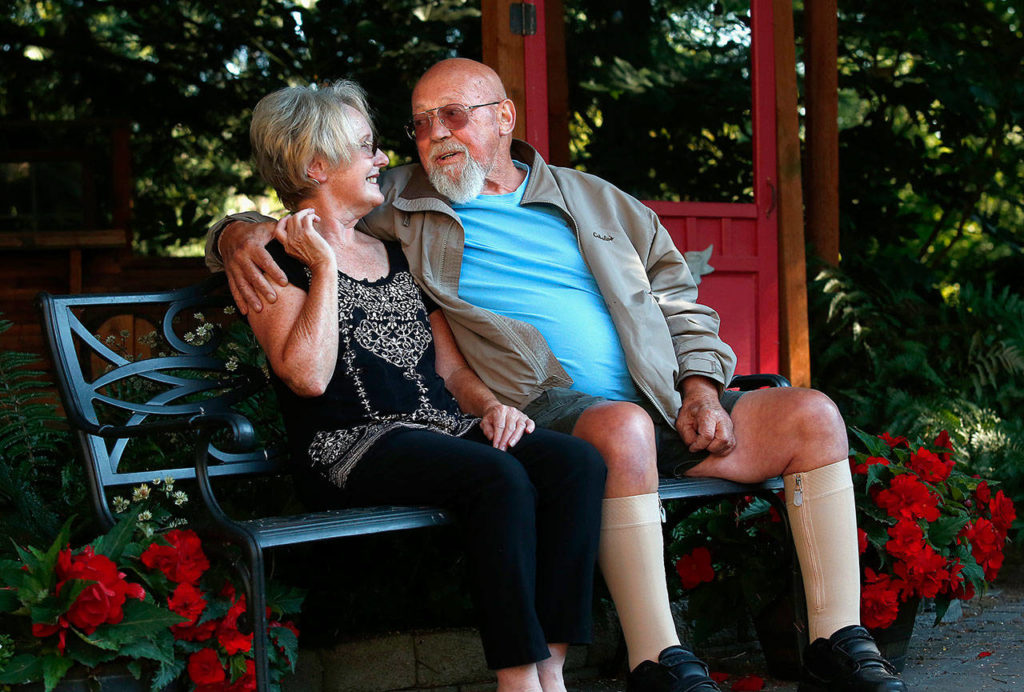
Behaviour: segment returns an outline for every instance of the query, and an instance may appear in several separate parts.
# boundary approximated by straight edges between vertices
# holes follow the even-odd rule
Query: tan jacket
[[[604,297],[625,352],[629,370],[639,390],[654,403],[669,424],[673,423],[681,401],[675,387],[688,375],[704,375],[724,385],[733,376],[735,353],[718,336],[719,316],[711,309],[696,303],[697,289],[686,263],[654,213],[637,200],[597,177],[573,169],[548,166],[531,146],[517,139],[513,144],[512,157],[532,167],[522,205],[543,204],[558,209],[578,238],[580,250]],[[413,274],[428,295],[444,309],[459,346],[470,365],[503,402],[522,408],[547,388],[571,385],[571,381],[538,331],[529,324],[497,315],[457,298],[465,231],[449,202],[432,188],[419,164],[389,170],[381,181],[386,203],[363,219],[363,230],[382,238],[401,240]],[[521,229],[524,251],[529,251],[529,229]],[[218,263],[208,242],[207,261],[215,269]],[[267,218],[246,214],[235,217],[250,221]],[[220,226],[211,229],[210,239]]]

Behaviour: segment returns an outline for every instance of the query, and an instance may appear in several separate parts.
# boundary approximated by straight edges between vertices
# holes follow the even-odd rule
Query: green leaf
[[[964,516],[960,517],[952,516],[954,517],[941,516],[938,520],[928,523],[926,533],[928,539],[932,546],[939,550],[947,549],[953,542],[960,531],[968,522],[968,517]]]
[[[102,663],[112,660],[118,656],[118,652],[115,650],[100,648],[91,644],[81,634],[76,631],[76,636],[67,638],[66,655],[87,667],[94,667]]]
[[[179,624],[188,620],[163,607],[137,600],[128,600],[124,606],[124,619],[119,623],[113,625],[107,624],[98,627],[86,640],[97,646],[116,649],[133,640],[150,637],[168,629],[172,625]]]
[[[0,588],[0,613],[9,613],[14,611],[21,607],[21,602],[18,597],[17,591],[13,588]]]
[[[43,665],[41,660],[38,656],[30,654],[22,654],[12,657],[0,674],[0,684],[19,684],[42,680],[43,676]]]
[[[133,659],[144,658],[164,663],[172,663],[174,659],[174,638],[168,630],[165,636],[135,639],[121,646],[119,654]]]
[[[170,663],[161,662],[155,673],[151,682],[151,688],[152,692],[157,692],[165,687],[178,678],[184,673],[186,665],[185,658],[180,659],[175,659]]]
[[[886,442],[877,436],[869,434],[855,427],[851,427],[850,429],[866,447],[869,456],[875,456],[888,457],[889,446]]]
[[[66,674],[69,669],[75,664],[69,657],[53,655],[49,655],[42,658],[43,676],[44,683],[48,691],[53,689]]]
[[[137,518],[143,509],[142,505],[137,505],[121,517],[118,521],[109,531],[98,538],[93,544],[95,551],[107,556],[116,563],[120,562],[121,555],[125,548],[131,543],[135,529]]]

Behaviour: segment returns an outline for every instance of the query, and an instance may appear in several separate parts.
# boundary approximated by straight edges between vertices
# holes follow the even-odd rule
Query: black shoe
[[[804,659],[804,674],[799,686],[799,692],[905,692],[909,689],[898,676],[890,663],[883,658],[869,632],[864,627],[853,625],[838,630],[827,640],[820,637],[806,649]]]
[[[660,653],[658,663],[647,660],[638,665],[627,677],[626,692],[720,692],[718,685],[710,678],[707,666],[691,652],[679,646],[671,646]]]

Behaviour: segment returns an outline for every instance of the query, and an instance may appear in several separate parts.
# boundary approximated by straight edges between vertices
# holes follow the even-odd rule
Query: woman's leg
[[[520,668],[549,657],[545,635],[535,609],[535,583],[537,530],[535,525],[536,491],[522,464],[509,454],[473,440],[484,438],[456,438],[419,429],[397,432],[376,445],[368,457],[360,461],[350,476],[346,489],[348,497],[357,504],[432,504],[450,508],[458,519],[458,528],[464,534],[474,600],[482,623],[480,629],[487,662],[492,669]]]
[[[601,506],[606,470],[603,460],[592,445],[572,436],[538,428],[533,434],[525,436],[510,452],[523,464],[537,492],[537,612],[549,643],[583,643],[589,641],[592,621],[593,580],[600,529]]]
[[[509,450],[524,465],[537,492],[537,579],[536,610],[549,645],[552,657],[538,663],[540,681],[545,692],[560,692],[565,689],[561,671],[569,643],[589,643],[591,636],[593,597],[593,582],[600,531],[601,508],[606,472],[604,461],[593,446],[577,438],[543,429],[538,429]]]

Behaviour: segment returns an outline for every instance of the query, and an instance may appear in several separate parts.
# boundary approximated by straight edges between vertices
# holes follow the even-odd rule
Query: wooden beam
[[[837,55],[837,0],[816,0],[805,3],[805,79],[807,176],[806,194],[808,237],[815,253],[829,265],[838,266],[839,258],[838,67]]]
[[[483,62],[496,71],[504,83],[508,97],[514,101],[517,112],[517,120],[513,135],[517,138],[526,139],[526,111],[524,52],[524,37],[510,33],[510,14],[511,0],[483,0],[481,7]]]
[[[570,166],[569,135],[569,121],[570,115],[565,34],[565,21],[563,0],[546,0],[545,9],[547,60],[549,163],[561,166]]]
[[[777,154],[780,321],[780,371],[796,386],[810,386],[810,361],[807,307],[807,287],[798,112],[798,97],[792,0],[774,0],[774,39],[776,102],[776,132]]]

